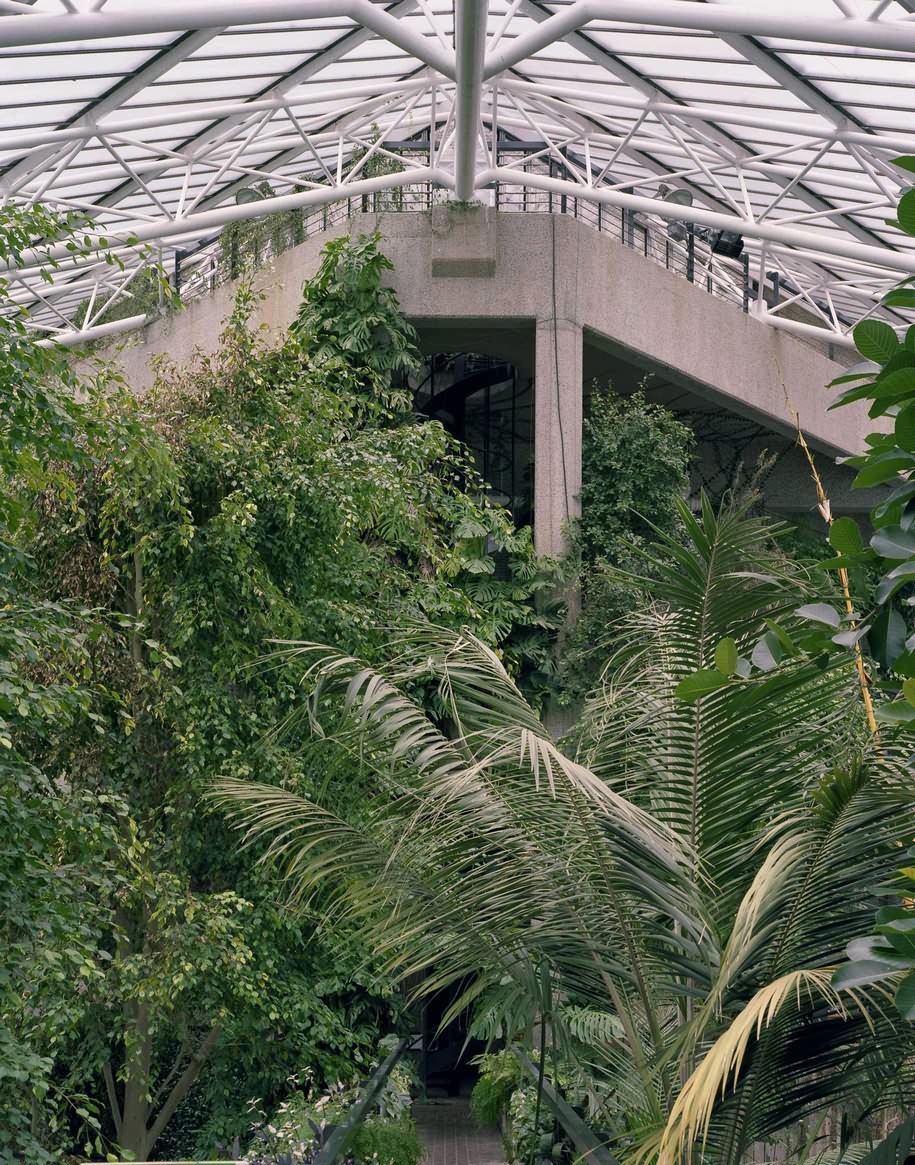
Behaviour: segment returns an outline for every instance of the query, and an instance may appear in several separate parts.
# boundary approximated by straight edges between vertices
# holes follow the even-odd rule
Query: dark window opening
[[[478,471],[488,484],[490,501],[509,508],[517,526],[531,523],[533,506],[533,380],[507,362],[494,357],[473,353],[440,353],[428,357],[421,368],[409,379],[418,411],[436,420],[468,447]]]

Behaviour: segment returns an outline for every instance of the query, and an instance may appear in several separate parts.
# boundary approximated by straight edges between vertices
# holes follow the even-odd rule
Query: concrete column
[[[536,550],[541,555],[560,556],[567,548],[566,523],[579,515],[582,465],[582,327],[568,320],[537,319],[536,331],[534,394],[534,534]]]

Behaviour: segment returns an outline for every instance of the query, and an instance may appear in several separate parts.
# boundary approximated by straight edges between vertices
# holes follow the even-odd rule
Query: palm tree
[[[304,712],[318,735],[331,716],[336,745],[373,769],[383,794],[369,821],[350,822],[281,788],[221,781],[214,793],[252,839],[267,839],[266,857],[281,864],[294,901],[320,885],[332,908],[347,914],[394,974],[421,977],[423,993],[470,980],[454,1011],[473,1004],[482,1030],[514,1037],[538,1021],[562,1059],[588,1078],[617,1157],[673,1165],[694,1153],[717,1165],[737,1165],[753,1144],[801,1129],[800,1160],[816,1149],[818,1116],[838,1106],[850,1135],[873,1111],[907,1098],[902,1069],[913,1048],[911,1036],[871,998],[839,996],[828,983],[848,937],[866,928],[872,912],[868,890],[890,867],[914,798],[902,764],[867,747],[851,669],[830,659],[800,657],[769,673],[736,679],[690,704],[674,694],[682,678],[714,664],[716,648],[728,638],[745,657],[767,629],[789,626],[804,589],[798,573],[769,549],[780,530],[741,506],[727,504],[716,514],[706,501],[698,518],[682,507],[685,544],[663,537],[651,557],[653,604],[623,625],[616,654],[566,750],[560,750],[491,650],[472,636],[421,626],[401,634],[384,671],[310,644],[285,647],[287,661],[309,661]]]

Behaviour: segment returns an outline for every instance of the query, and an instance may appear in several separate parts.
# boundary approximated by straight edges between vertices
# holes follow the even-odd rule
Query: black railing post
[[[597,207],[597,229],[599,233],[602,229],[602,203],[598,202]]]
[[[742,257],[743,287],[743,311],[748,314],[750,303],[750,278],[749,255],[745,252]]]
[[[687,278],[691,283],[694,279],[695,269],[695,237],[693,224],[689,224],[687,228]]]
[[[174,255],[174,290],[176,295],[180,293],[181,265],[182,252],[176,248]]]

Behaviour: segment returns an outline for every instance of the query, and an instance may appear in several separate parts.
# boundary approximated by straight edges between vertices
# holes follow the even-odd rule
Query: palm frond
[[[738,1078],[752,1043],[774,1020],[785,1006],[793,1003],[797,1011],[801,1010],[804,996],[820,996],[838,1015],[845,1016],[845,1007],[830,983],[832,968],[795,970],[768,983],[755,993],[741,1012],[720,1035],[682,1089],[673,1106],[666,1126],[657,1142],[657,1165],[679,1165],[682,1160],[691,1161],[695,1143],[707,1137],[718,1099],[727,1091],[729,1083]]]

